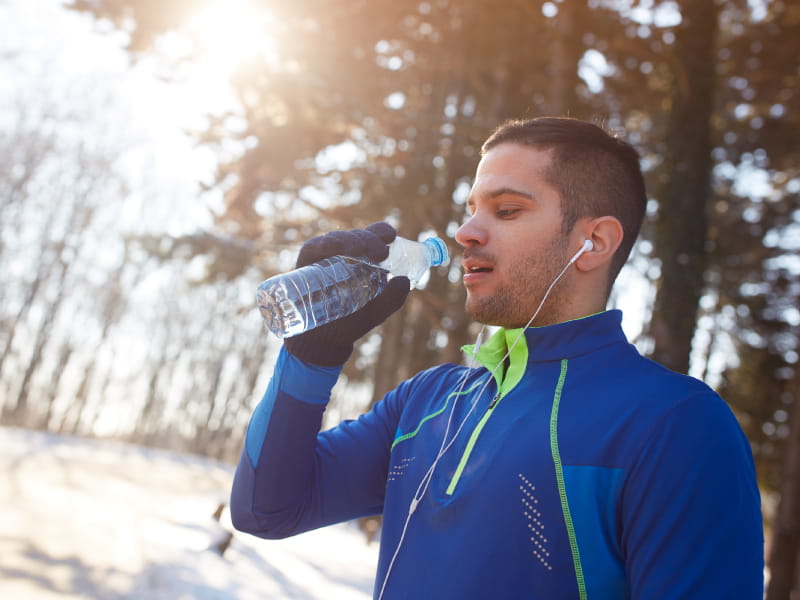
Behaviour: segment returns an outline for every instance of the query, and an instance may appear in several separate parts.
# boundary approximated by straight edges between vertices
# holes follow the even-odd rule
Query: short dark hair
[[[527,120],[512,120],[501,125],[490,135],[481,148],[482,155],[494,147],[504,143],[513,143],[551,151],[550,165],[544,174],[545,179],[558,190],[561,197],[564,233],[570,232],[579,218],[586,217],[613,216],[619,220],[623,229],[623,240],[612,261],[609,276],[609,290],[627,259],[638,235],[645,215],[647,196],[638,153],[630,144],[610,134],[600,127],[591,123],[572,118],[558,117],[541,117]]]

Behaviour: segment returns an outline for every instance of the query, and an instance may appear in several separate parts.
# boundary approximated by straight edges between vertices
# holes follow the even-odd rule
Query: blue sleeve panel
[[[618,542],[619,521],[617,511],[622,487],[626,472],[621,469],[585,465],[575,466],[564,466],[564,482],[581,562],[587,597],[593,600],[616,600],[630,597],[621,549]]]
[[[263,443],[266,435],[276,399],[281,390],[290,396],[311,404],[325,406],[330,398],[330,392],[338,377],[342,367],[321,367],[305,363],[282,348],[279,353],[273,376],[262,400],[254,411],[247,433],[245,447],[249,458],[254,467],[257,466]]]
[[[340,369],[321,368],[304,363],[282,350],[266,394],[254,413],[233,482],[231,497],[231,516],[236,529],[267,538],[281,538],[326,525],[380,512],[382,508],[388,458],[396,422],[391,402],[378,403],[371,411],[357,420],[343,423],[334,429],[319,434],[325,406]]]

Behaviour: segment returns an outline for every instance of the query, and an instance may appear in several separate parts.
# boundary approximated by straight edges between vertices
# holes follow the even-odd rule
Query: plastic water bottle
[[[257,290],[258,307],[269,330],[279,337],[290,337],[351,314],[364,306],[384,289],[390,276],[405,276],[410,278],[412,289],[430,268],[446,261],[448,257],[447,249],[441,238],[430,238],[421,243],[398,237],[389,246],[389,257],[377,265],[365,259],[342,256],[335,256],[289,272],[271,277],[262,283]]]

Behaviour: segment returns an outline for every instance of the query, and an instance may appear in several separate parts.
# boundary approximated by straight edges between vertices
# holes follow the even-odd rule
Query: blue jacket
[[[621,312],[609,312],[544,328],[499,331],[474,355],[481,367],[442,365],[423,372],[399,385],[365,415],[319,434],[323,411],[340,369],[313,367],[282,351],[265,397],[254,412],[233,486],[231,508],[235,527],[262,537],[278,538],[364,515],[384,514],[375,594],[388,600],[403,599],[683,599],[761,599],[763,592],[763,539],[759,496],[749,444],[728,406],[705,383],[670,371],[640,356],[621,332]]]

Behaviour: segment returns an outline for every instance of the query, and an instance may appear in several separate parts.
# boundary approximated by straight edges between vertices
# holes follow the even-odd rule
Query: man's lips
[[[465,283],[472,281],[476,281],[483,278],[494,271],[494,264],[492,260],[485,257],[465,255],[462,259],[462,266],[464,273],[463,279]]]

